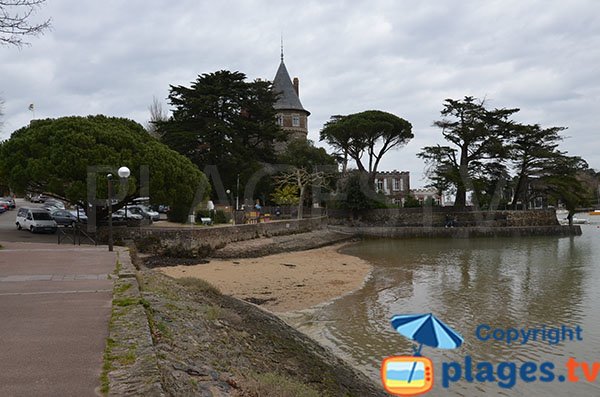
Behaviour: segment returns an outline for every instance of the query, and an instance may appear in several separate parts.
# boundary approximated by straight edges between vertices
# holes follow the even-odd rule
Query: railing
[[[67,241],[71,241],[75,245],[81,245],[82,242],[89,242],[90,244],[97,245],[97,241],[92,235],[92,234],[85,231],[81,224],[75,223],[72,225],[63,227],[59,227],[57,231],[58,245]]]

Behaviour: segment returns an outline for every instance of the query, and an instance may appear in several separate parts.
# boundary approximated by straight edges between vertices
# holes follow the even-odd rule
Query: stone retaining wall
[[[523,226],[501,227],[458,227],[454,228],[426,227],[351,227],[343,226],[331,227],[332,230],[342,233],[353,233],[358,237],[391,238],[464,238],[487,237],[517,237],[540,236],[567,236],[582,235],[581,227],[577,225],[571,226],[559,226],[537,226],[531,227]]]
[[[231,226],[200,226],[184,225],[180,228],[166,228],[152,227],[130,228],[124,227],[114,228],[114,242],[123,242],[132,239],[141,250],[151,252],[165,251],[172,256],[193,254],[200,257],[208,256],[212,251],[223,247],[229,243],[264,237],[287,235],[307,232],[324,228],[327,224],[327,217],[296,220],[275,221],[264,223],[239,225]],[[100,230],[98,234],[99,241],[106,241],[106,230]]]
[[[332,210],[328,211],[328,217],[311,218],[300,220],[284,220],[265,223],[229,226],[205,226],[183,225],[179,227],[144,227],[134,228],[120,227],[114,228],[114,240],[118,244],[133,240],[140,251],[175,257],[206,257],[231,243],[266,237],[290,235],[318,230],[331,226],[334,230],[357,236],[401,237],[469,237],[490,236],[581,235],[580,227],[560,227],[554,210],[506,211],[476,211],[470,210],[456,211],[450,207],[426,207],[406,209],[380,209],[357,212],[353,217],[350,211]],[[97,234],[99,242],[107,242],[107,229],[102,229]],[[444,227],[449,219],[455,219],[455,227],[449,228]]]
[[[151,334],[151,330],[143,303],[138,282],[136,276],[136,270],[132,263],[129,250],[124,248],[117,248],[118,252],[117,278],[114,283],[113,292],[112,310],[106,349],[104,353],[103,382],[103,394],[110,396],[136,396],[161,397],[166,395],[161,384],[161,376]]]
[[[455,219],[458,227],[496,227],[527,226],[555,226],[559,225],[554,209],[518,211],[477,211],[466,209],[458,211],[451,207],[425,207],[421,208],[385,209],[375,209],[353,213],[346,210],[328,210],[329,224],[338,225],[366,226],[403,227],[444,227],[448,219]]]

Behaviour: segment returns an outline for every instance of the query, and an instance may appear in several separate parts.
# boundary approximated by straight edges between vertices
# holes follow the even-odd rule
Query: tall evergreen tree
[[[436,187],[452,188],[456,191],[455,207],[465,207],[467,191],[475,191],[476,187],[474,181],[481,181],[485,178],[486,170],[492,169],[495,175],[504,175],[504,162],[508,155],[504,144],[511,127],[509,117],[519,109],[487,109],[484,102],[468,96],[461,100],[446,99],[443,110],[441,111],[442,119],[434,122],[435,126],[441,128],[443,137],[454,146],[443,146],[439,145],[424,147],[418,156],[424,159],[429,165],[428,176],[433,180]]]
[[[532,176],[535,176],[547,168],[549,161],[551,165],[557,156],[562,154],[556,150],[559,141],[563,140],[558,133],[566,129],[562,127],[542,128],[538,125],[528,125],[518,124],[514,126],[510,147],[510,157],[514,161],[515,175],[516,180],[514,188],[514,193],[512,203],[512,208],[516,209],[519,201],[526,204],[529,201],[527,195],[528,186]]]
[[[172,106],[172,116],[168,121],[156,123],[162,142],[189,158],[202,170],[209,166],[217,166],[222,186],[228,187],[236,185],[239,173],[242,184],[259,168],[261,162],[272,163],[276,159],[272,143],[285,140],[285,135],[276,123],[273,105],[276,99],[270,82],[257,80],[248,83],[244,73],[222,70],[215,72],[201,75],[188,87],[171,85],[169,99]],[[216,176],[212,175],[213,183]]]
[[[320,134],[320,140],[325,141],[336,150],[338,155],[344,159],[343,164],[344,172],[346,168],[346,163],[349,157],[356,162],[359,171],[368,173],[371,181],[375,178],[380,162],[385,154],[394,149],[400,148],[413,138],[412,126],[408,121],[390,113],[376,110],[371,110],[345,116],[333,115],[330,121],[326,123]]]

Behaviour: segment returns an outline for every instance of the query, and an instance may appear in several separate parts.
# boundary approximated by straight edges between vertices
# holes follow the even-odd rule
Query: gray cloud
[[[243,71],[250,78],[273,78],[278,65],[280,33],[284,33],[286,61],[290,73],[301,78],[301,101],[311,112],[309,137],[317,142],[319,130],[332,114],[345,114],[370,109],[381,109],[401,116],[412,122],[416,138],[404,148],[389,155],[382,165],[388,169],[411,170],[414,186],[422,185],[423,164],[415,156],[422,146],[440,143],[441,133],[430,125],[438,118],[444,99],[471,95],[487,99],[492,107],[520,107],[519,121],[569,127],[563,149],[586,158],[592,167],[600,168],[600,144],[596,138],[599,121],[600,86],[597,66],[600,62],[600,4],[593,0],[563,1],[503,1],[419,2],[384,0],[368,2],[336,1],[308,1],[301,4],[289,1],[127,1],[82,2],[73,0],[52,0],[39,14],[52,17],[54,29],[21,50],[0,47],[0,95],[5,99],[3,138],[27,123],[32,115],[26,107],[35,102],[37,118],[101,113],[132,118],[143,124],[148,118],[148,108],[153,96],[165,100],[170,85],[189,84],[199,74],[224,69]]]

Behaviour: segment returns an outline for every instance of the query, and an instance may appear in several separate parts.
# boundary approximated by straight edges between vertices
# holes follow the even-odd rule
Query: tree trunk
[[[524,191],[526,178],[524,176],[524,171],[522,170],[521,174],[519,177],[513,197],[513,201],[511,207],[513,210],[517,210],[518,208],[517,202],[522,198]]]
[[[459,169],[459,173],[460,179],[457,188],[455,200],[454,207],[461,208],[466,207],[466,195],[467,185],[469,182],[468,168],[467,149],[462,147],[461,153],[461,157]]]
[[[303,218],[303,205],[305,190],[305,185],[302,185],[300,188],[300,197],[298,207],[298,214],[297,219],[300,220]]]

